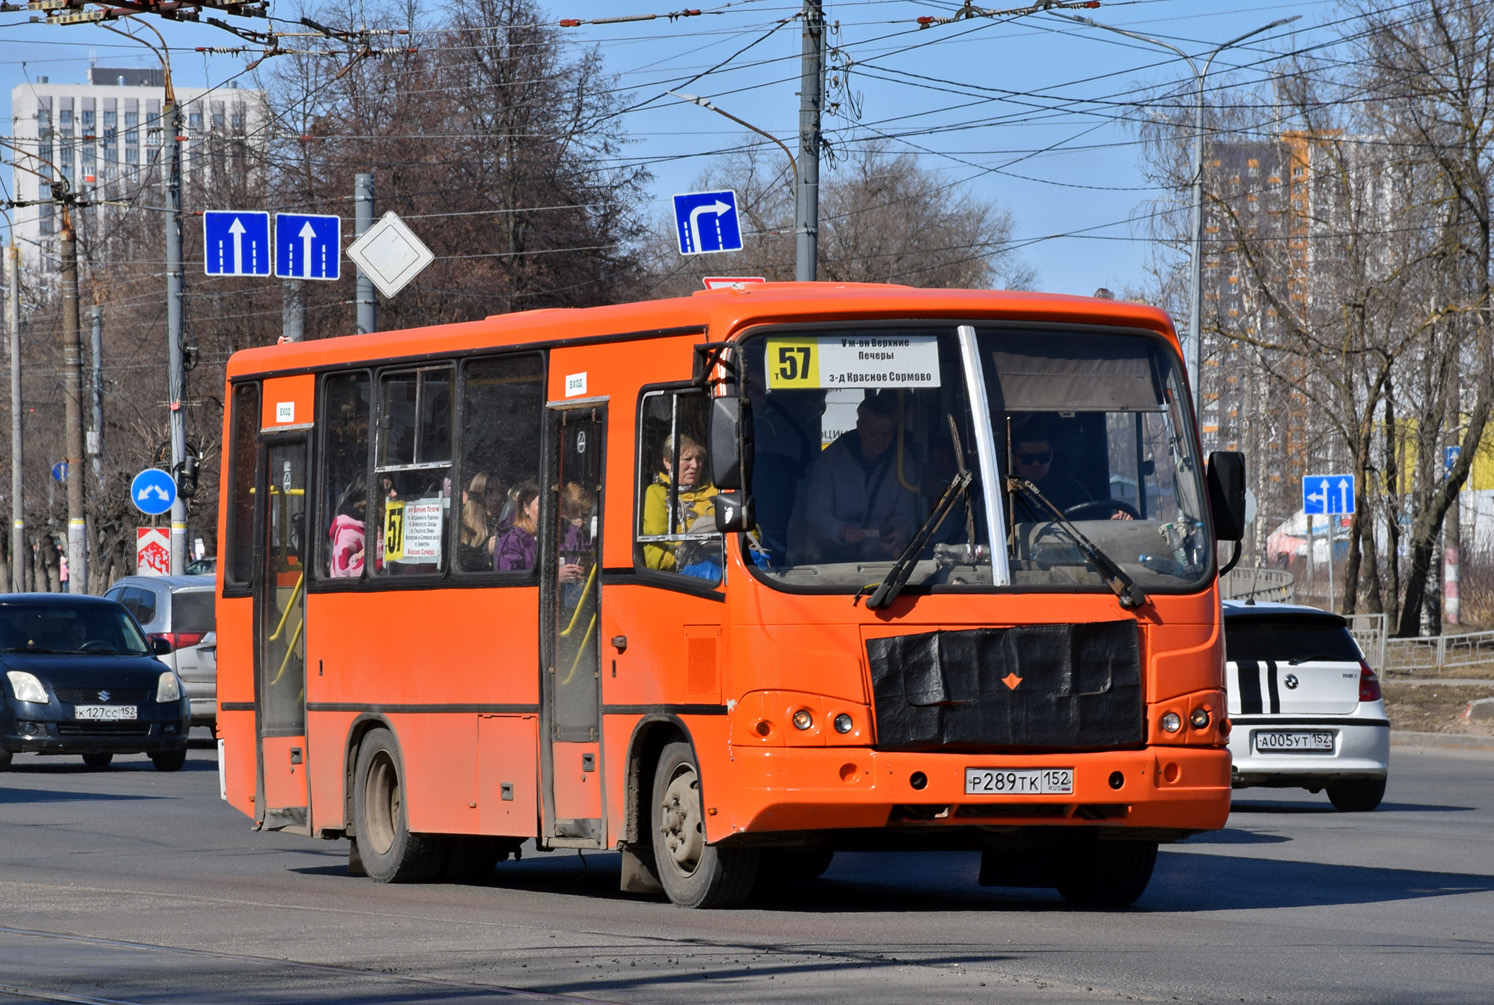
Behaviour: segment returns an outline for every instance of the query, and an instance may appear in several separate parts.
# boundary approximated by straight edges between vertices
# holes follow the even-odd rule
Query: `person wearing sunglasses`
[[[1090,495],[1079,481],[1072,477],[1055,473],[1056,452],[1053,438],[1045,427],[1031,422],[1024,428],[1013,430],[1009,471],[1012,476],[1032,482],[1044,496],[1061,511],[1090,499]],[[1026,522],[1051,519],[1051,514],[1037,503],[1019,493],[1014,504],[1017,520]]]

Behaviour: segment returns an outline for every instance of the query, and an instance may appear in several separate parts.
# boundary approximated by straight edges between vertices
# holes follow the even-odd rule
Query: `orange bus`
[[[981,849],[983,885],[1052,886],[1073,904],[1127,905],[1146,889],[1160,843],[1224,826],[1231,796],[1216,546],[1243,533],[1243,465],[1238,453],[1201,457],[1178,340],[1166,314],[1141,305],[1054,295],[827,284],[770,284],[611,307],[533,311],[465,323],[249,349],[228,362],[218,575],[220,774],[226,798],[263,828],[350,840],[350,870],[387,882],[483,877],[521,845],[620,851],[623,887],[694,907],[736,904],[760,884],[817,876],[838,849]]]

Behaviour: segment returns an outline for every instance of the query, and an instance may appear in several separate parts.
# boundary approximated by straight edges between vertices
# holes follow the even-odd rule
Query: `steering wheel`
[[[82,644],[79,648],[78,652],[93,652],[105,650],[112,648],[108,643],[100,640],[91,640]]]
[[[1139,510],[1127,502],[1117,499],[1110,498],[1097,500],[1089,500],[1070,506],[1063,511],[1065,516],[1072,520],[1085,518],[1091,516],[1107,516],[1116,512],[1125,513],[1133,519],[1141,519]]]

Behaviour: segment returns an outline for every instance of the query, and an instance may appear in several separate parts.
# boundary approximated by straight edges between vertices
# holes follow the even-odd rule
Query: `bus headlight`
[[[813,724],[813,717],[809,710],[801,708],[793,713],[792,722],[796,729],[803,731],[811,728]]]
[[[1162,716],[1160,722],[1161,728],[1168,733],[1176,733],[1180,731],[1182,727],[1182,718],[1175,712],[1169,711]]]
[[[1204,708],[1200,707],[1192,710],[1189,717],[1190,724],[1193,728],[1201,730],[1206,728],[1210,725],[1211,717],[1209,711]]]
[[[846,734],[852,731],[854,724],[850,715],[843,713],[836,715],[833,723],[836,731],[842,734]]]

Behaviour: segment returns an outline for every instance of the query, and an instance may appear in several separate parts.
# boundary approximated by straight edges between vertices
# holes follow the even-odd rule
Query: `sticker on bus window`
[[[888,388],[939,387],[940,381],[937,335],[879,335],[857,334],[816,336],[769,336],[767,355],[767,381],[770,389]]]
[[[404,508],[403,547],[402,562],[439,563],[441,558],[443,515],[443,506],[441,498],[428,498],[408,502]]]
[[[383,538],[384,542],[383,559],[385,563],[401,561],[404,557],[405,502],[391,500],[386,503]]]

